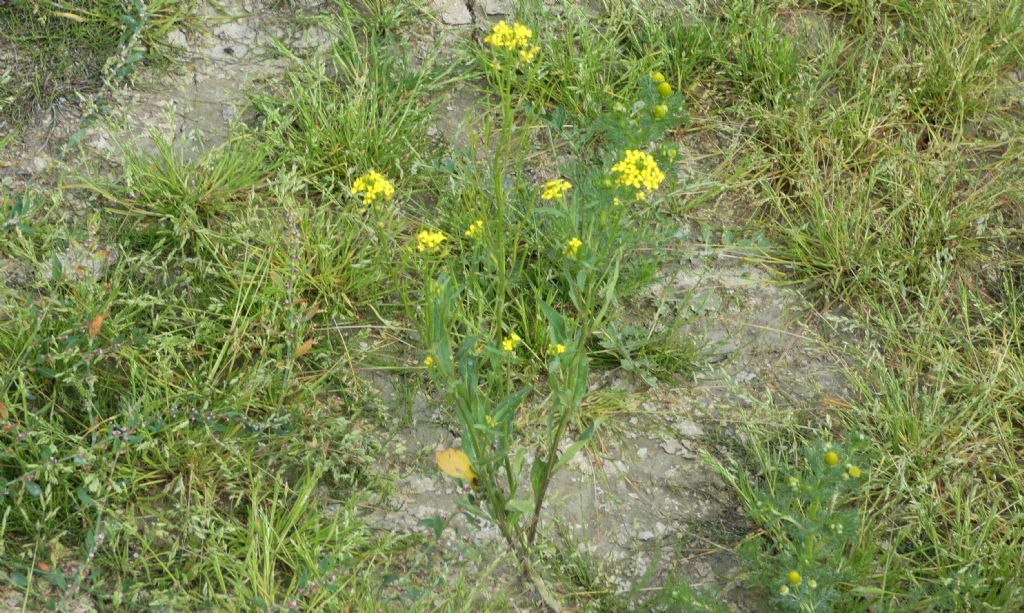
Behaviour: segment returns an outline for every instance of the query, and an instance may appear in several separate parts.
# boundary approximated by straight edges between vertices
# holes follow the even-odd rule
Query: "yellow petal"
[[[472,469],[469,458],[466,453],[459,449],[446,449],[436,451],[435,456],[438,467],[446,474],[452,477],[471,483],[475,482],[475,475]]]

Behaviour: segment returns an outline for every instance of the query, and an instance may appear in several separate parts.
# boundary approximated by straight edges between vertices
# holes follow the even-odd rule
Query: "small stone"
[[[668,439],[661,444],[661,448],[667,453],[671,455],[675,455],[682,451],[683,447],[676,440],[672,439]]]
[[[648,454],[648,450],[646,447],[642,447],[637,450],[637,454],[638,458],[646,458]]]
[[[511,6],[509,0],[485,0],[484,5],[484,11],[488,16],[507,15],[511,13]]]
[[[675,423],[675,430],[681,435],[693,439],[702,437],[704,434],[703,428],[694,422],[687,420],[680,420]]]
[[[472,16],[467,6],[463,0],[431,0],[430,4],[434,10],[438,12],[443,23],[450,25],[467,25],[472,23]]]

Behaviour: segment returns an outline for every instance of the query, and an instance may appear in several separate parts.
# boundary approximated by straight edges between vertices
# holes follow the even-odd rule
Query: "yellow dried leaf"
[[[472,469],[469,458],[466,453],[459,449],[445,449],[436,451],[435,456],[438,467],[446,474],[452,477],[457,478],[472,484],[476,483],[476,477]]]

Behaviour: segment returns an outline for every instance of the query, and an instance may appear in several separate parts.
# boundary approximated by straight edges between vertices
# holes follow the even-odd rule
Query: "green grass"
[[[176,51],[166,41],[167,32],[188,21],[195,2],[177,2],[166,0],[151,2],[104,0],[67,4],[46,0],[13,0],[0,6],[0,55],[5,66],[0,73],[0,139],[45,115],[57,100],[63,98],[77,103],[78,96],[96,93],[105,85],[121,85],[142,65],[159,65],[175,55]]]
[[[374,532],[359,517],[362,503],[392,487],[378,469],[402,414],[369,385],[366,370],[404,370],[424,357],[413,331],[423,314],[415,294],[424,273],[412,246],[421,227],[442,228],[457,237],[507,186],[487,168],[498,122],[477,43],[411,61],[420,15],[407,2],[338,3],[332,49],[310,61],[281,52],[292,64],[280,80],[252,95],[252,122],[234,127],[227,143],[192,159],[158,136],[151,151],[124,142],[118,173],[68,178],[67,185],[0,194],[0,499],[0,576],[24,592],[26,609],[63,605],[78,591],[109,610],[310,608],[473,610],[489,598],[474,576],[434,576],[430,542]],[[664,72],[693,121],[672,133],[684,155],[695,138],[723,144],[715,170],[670,188],[627,245],[638,266],[623,271],[625,294],[614,321],[587,344],[595,368],[626,370],[644,382],[682,385],[699,362],[698,344],[675,343],[682,321],[644,322],[649,306],[629,299],[671,255],[669,235],[689,218],[717,219],[722,198],[738,199],[727,222],[769,238],[760,260],[854,332],[844,345],[848,392],[831,407],[753,408],[746,443],[719,457],[762,537],[749,557],[749,582],[777,594],[794,566],[807,577],[824,563],[807,553],[816,531],[795,533],[791,526],[829,526],[823,507],[841,513],[851,530],[825,560],[830,592],[819,610],[1015,610],[1024,604],[1020,546],[1024,539],[1024,356],[1024,259],[1021,248],[1024,140],[1018,73],[1024,69],[1024,8],[997,0],[853,0],[642,4],[607,0],[595,11],[525,2],[518,15],[542,42],[528,99],[517,176],[597,173],[612,148],[600,120],[630,111],[652,70]],[[122,3],[94,2],[80,20],[59,16],[57,4],[16,1],[0,6],[0,40],[18,50],[18,62],[0,70],[0,153],[19,129],[59,97],[98,89],[129,63],[118,22]],[[602,580],[603,563],[578,554],[572,544],[555,548],[543,569],[556,589],[592,610],[623,610],[642,600],[666,610],[713,605],[715,599],[677,582],[650,598],[620,593]],[[863,487],[838,489],[832,502],[786,494],[785,476],[819,475],[818,454],[828,442],[857,451]],[[468,150],[448,148],[429,136],[440,94],[456,85],[480,90]],[[167,30],[182,21],[190,4],[150,3],[151,17],[131,46],[159,63]],[[385,173],[399,189],[389,206],[360,213],[348,186],[370,168]],[[541,249],[513,257],[560,257],[553,226],[539,227],[516,213],[529,198],[511,191],[508,224]],[[546,325],[523,308],[516,323],[528,345],[546,348]],[[478,316],[504,298],[480,275]],[[559,299],[570,299],[546,278],[516,281]],[[614,397],[585,407],[593,415],[620,412]],[[766,503],[794,516],[789,524],[764,511]]]
[[[395,260],[405,222],[399,218],[361,216],[340,186],[348,183],[355,158],[337,157],[350,136],[377,143],[356,153],[362,165],[386,170],[416,185],[407,151],[430,152],[425,133],[429,93],[445,76],[433,67],[356,63],[351,52],[385,58],[384,37],[355,38],[352,24],[364,24],[355,12],[344,10],[336,49],[325,65],[304,65],[296,58],[286,95],[264,94],[253,102],[264,121],[237,129],[226,144],[189,160],[158,134],[151,152],[124,145],[121,176],[86,177],[77,184],[94,193],[94,208],[70,220],[59,209],[60,193],[4,201],[13,223],[4,225],[3,255],[29,266],[25,284],[3,290],[0,381],[5,424],[3,461],[2,569],[16,586],[31,583],[32,607],[47,599],[58,607],[69,593],[53,594],[39,585],[73,586],[102,607],[217,608],[288,607],[293,600],[313,608],[379,602],[385,582],[377,568],[410,545],[373,535],[354,513],[367,491],[386,489],[372,469],[384,452],[388,419],[376,394],[355,369],[375,359],[371,352],[349,353],[349,346],[371,346],[388,332],[370,333],[404,310],[396,296],[402,259]],[[309,132],[300,122],[332,119],[313,143],[296,140]],[[94,278],[92,262],[108,263]]]
[[[708,122],[745,126],[736,136],[746,141],[745,168],[758,188],[750,223],[769,227],[776,246],[765,255],[825,309],[851,317],[869,342],[851,353],[850,394],[826,436],[865,433],[871,448],[869,491],[850,502],[860,509],[862,541],[882,545],[876,566],[846,585],[843,608],[869,602],[885,609],[919,607],[949,610],[1012,609],[1024,602],[1020,566],[1014,562],[1024,530],[1021,517],[1024,488],[1019,401],[1020,378],[1017,270],[1022,259],[1015,225],[1021,215],[1020,164],[1022,121],[1012,96],[1013,72],[1024,66],[1021,11],[1011,3],[832,3],[828,32],[814,47],[804,45],[762,15],[785,15],[777,7],[729,5],[743,12],[709,20],[709,27],[734,29],[766,58],[786,58],[786,62],[759,60],[741,48],[709,54],[707,83],[716,93]],[[792,428],[815,422],[782,420],[777,428],[754,430],[755,448],[793,457]],[[795,68],[781,71],[797,49]]]

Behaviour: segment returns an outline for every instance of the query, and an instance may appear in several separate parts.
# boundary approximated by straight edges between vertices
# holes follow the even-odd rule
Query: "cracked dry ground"
[[[825,322],[818,321],[796,292],[778,286],[770,272],[728,248],[713,246],[691,227],[679,230],[673,257],[643,298],[642,318],[687,316],[690,323],[679,332],[705,346],[704,358],[693,381],[647,389],[619,372],[606,372],[592,377],[594,398],[614,398],[614,407],[597,441],[556,478],[548,506],[547,525],[562,524],[563,535],[607,564],[608,579],[625,591],[643,580],[654,586],[670,575],[682,576],[696,587],[713,586],[739,610],[760,610],[763,596],[742,589],[733,548],[749,529],[729,488],[705,463],[700,454],[718,455],[724,446],[743,444],[738,425],[788,410],[812,408],[841,393],[841,363],[833,345],[821,337]],[[173,130],[180,147],[209,147],[224,141],[249,88],[274,79],[288,63],[266,47],[275,38],[302,52],[314,52],[330,42],[327,34],[259,3],[239,0],[201,7],[208,34],[172,32],[172,41],[187,50],[181,66],[162,78],[146,80],[116,93],[112,120],[139,146],[148,147],[150,130]],[[410,417],[394,436],[391,456],[380,466],[396,480],[391,493],[365,508],[366,518],[377,530],[402,533],[427,532],[420,520],[454,515],[460,488],[433,467],[433,449],[454,444],[452,415],[425,392],[414,395]],[[86,153],[62,158],[57,147],[78,127],[82,110],[65,102],[5,152],[0,177],[9,188],[56,179],[97,162],[117,165],[115,138],[106,124],[90,128],[82,142]],[[459,515],[442,537],[429,572],[452,575],[467,572],[514,592],[513,579],[494,564],[503,549],[495,528],[470,525]],[[442,0],[434,3],[442,23],[433,36],[460,36],[507,13],[507,2]],[[455,143],[475,96],[455,89],[437,122],[437,135]],[[680,142],[683,182],[704,180],[714,167],[692,161],[713,159],[714,153]],[[397,378],[379,378],[374,382],[399,413],[404,382]],[[527,591],[513,598],[516,605],[528,609],[536,604]]]

